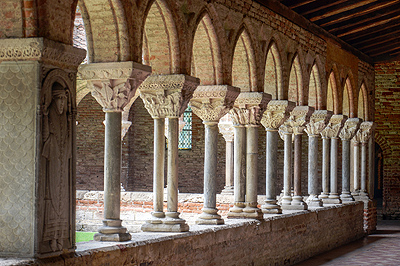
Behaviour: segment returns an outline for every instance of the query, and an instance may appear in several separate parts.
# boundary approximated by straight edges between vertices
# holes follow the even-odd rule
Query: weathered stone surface
[[[282,100],[271,100],[268,104],[266,110],[263,115],[261,120],[261,124],[267,129],[278,129],[285,121],[289,116],[291,111],[295,108],[295,103],[293,102]]]
[[[230,112],[234,125],[258,125],[266,108],[268,103],[271,99],[271,95],[265,93],[253,92],[242,92],[236,99],[233,109]]]

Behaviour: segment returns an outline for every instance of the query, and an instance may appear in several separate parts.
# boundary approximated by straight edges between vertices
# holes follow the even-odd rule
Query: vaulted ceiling
[[[272,6],[279,9],[283,8],[278,5],[283,5],[336,37],[370,57],[374,62],[385,61],[389,61],[400,58],[400,0],[295,0],[274,0]],[[297,17],[286,12],[292,19]],[[267,0],[259,0],[260,3],[265,4]]]

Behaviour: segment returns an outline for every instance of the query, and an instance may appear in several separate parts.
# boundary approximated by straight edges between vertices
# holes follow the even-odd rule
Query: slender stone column
[[[357,137],[357,132],[356,134],[352,139],[353,147],[353,192],[351,193],[353,197],[355,196],[359,196],[360,194],[360,143]]]
[[[178,148],[179,126],[179,116],[183,113],[199,82],[197,78],[179,74],[173,75],[152,75],[145,80],[139,88],[140,94],[146,108],[155,121],[154,145],[155,149],[154,154],[154,174],[153,178],[154,188],[154,211],[151,218],[140,228],[144,231],[163,232],[179,232],[188,231],[189,228],[185,221],[179,217],[178,206]],[[156,120],[162,120],[167,117],[168,126],[167,133],[168,142],[167,159],[167,212],[163,213],[163,207],[162,203],[164,186],[164,170],[162,161],[164,161],[164,153],[160,151],[164,147],[164,122],[156,122]]]
[[[346,120],[346,121],[342,129],[339,134],[342,141],[342,193],[340,196],[341,202],[350,201],[354,201],[354,199],[350,193],[350,141],[356,132],[359,126],[360,119],[356,118],[350,118]]]
[[[103,226],[99,228],[99,233],[95,234],[94,239],[97,241],[126,241],[131,239],[131,235],[127,233],[127,229],[123,227],[120,218],[120,186],[121,164],[122,149],[121,142],[122,120],[122,113],[126,105],[128,105],[134,96],[137,88],[150,73],[152,68],[133,62],[122,62],[118,63],[100,63],[81,65],[79,72],[81,79],[87,80],[87,84],[91,89],[92,95],[103,108],[103,110],[106,114],[105,119],[104,186],[104,215]]]
[[[311,116],[309,124],[307,124],[305,130],[309,137],[308,165],[308,193],[309,195],[306,201],[309,207],[322,207],[322,200],[318,198],[319,191],[318,186],[318,138],[323,129],[325,128],[329,120],[332,115],[332,111],[322,110],[317,110]]]
[[[330,157],[329,159],[330,153],[330,138],[323,136],[322,137],[323,152],[322,157],[322,192],[319,197],[322,201],[323,200],[329,197],[329,173]]]
[[[314,108],[307,106],[297,106],[292,111],[288,120],[286,120],[279,130],[281,137],[285,142],[284,176],[284,195],[282,198],[281,206],[283,210],[303,210],[307,209],[307,205],[303,200],[301,189],[301,138],[306,124],[309,120],[314,110]],[[294,135],[295,141],[295,156],[294,160],[296,164],[294,169],[295,177],[294,183],[295,185],[293,198],[291,194],[292,166],[292,162],[291,158],[292,154],[292,139]]]
[[[341,115],[333,115],[329,121],[328,125],[325,128],[321,133],[323,140],[327,139],[331,141],[330,150],[330,172],[329,169],[329,159],[328,155],[322,157],[328,161],[323,160],[323,191],[320,197],[324,203],[333,204],[340,204],[341,202],[340,198],[338,194],[337,185],[337,177],[338,165],[337,160],[338,142],[338,138],[339,132],[343,126],[344,122],[348,117]],[[326,186],[329,186],[329,179],[330,181],[330,192],[328,197],[325,196],[329,191]],[[324,147],[324,151],[330,149],[325,147]]]
[[[277,166],[278,138],[279,138],[278,129],[289,116],[289,114],[295,106],[295,103],[283,100],[273,100],[268,103],[267,110],[265,111],[261,120],[261,124],[265,127],[266,131],[266,198],[265,203],[261,207],[263,213],[282,213],[281,207],[277,204],[276,197],[277,193],[276,192]]]
[[[194,93],[190,103],[193,113],[203,120],[203,124],[205,125],[205,146],[204,169],[204,204],[202,212],[196,221],[197,224],[223,224],[224,220],[220,216],[216,207],[216,190],[217,168],[217,152],[218,122],[233,106],[235,100],[240,92],[239,88],[221,85],[216,85],[214,86],[199,86]]]
[[[266,108],[268,102],[271,98],[271,95],[257,92],[244,92],[239,94],[239,95],[235,102],[234,107],[230,112],[234,125],[245,125],[247,138],[246,149],[246,185],[245,208],[241,209],[242,202],[235,203],[234,208],[231,208],[228,214],[228,218],[262,218],[262,212],[257,206],[257,168],[258,146],[258,131],[257,127],[259,126],[262,115]],[[236,191],[236,180],[235,182],[235,193]],[[235,140],[236,138],[236,130],[235,132]],[[236,148],[236,141],[235,143],[235,150]],[[235,171],[235,178],[236,176],[236,169]],[[235,195],[235,202],[236,200],[236,193]]]
[[[225,165],[226,163],[225,170],[225,186],[221,193],[225,195],[234,195],[234,153],[233,155],[234,149],[233,141],[234,137],[234,129],[232,120],[229,113],[220,119],[219,124],[218,122],[219,131],[223,136],[226,142],[226,152]]]
[[[367,166],[368,162],[367,159],[368,155],[367,150],[367,146],[371,137],[373,130],[375,126],[374,122],[363,122],[360,124],[360,128],[356,134],[353,139],[355,139],[359,142],[361,143],[361,189],[359,195],[361,196],[362,200],[368,200],[368,187],[367,189],[368,184],[367,175],[368,175],[367,170]]]

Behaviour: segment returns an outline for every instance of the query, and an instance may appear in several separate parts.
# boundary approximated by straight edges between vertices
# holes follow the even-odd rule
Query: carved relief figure
[[[56,81],[52,86],[52,96],[50,104],[44,106],[43,115],[44,115],[43,124],[43,144],[42,155],[45,159],[45,178],[44,215],[43,242],[47,242],[53,252],[62,250],[64,245],[64,241],[69,238],[69,186],[71,175],[70,163],[72,158],[71,137],[71,122],[72,118],[71,109],[71,99],[68,90]]]

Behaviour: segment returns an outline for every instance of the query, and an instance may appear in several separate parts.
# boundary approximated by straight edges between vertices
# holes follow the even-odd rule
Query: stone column
[[[356,118],[350,118],[346,120],[346,121],[342,129],[339,134],[342,141],[342,193],[339,198],[344,202],[349,201],[354,201],[354,199],[350,193],[350,141],[353,137],[359,127],[360,119]]]
[[[202,212],[196,221],[196,224],[208,225],[213,224],[223,224],[224,220],[220,216],[216,207],[216,190],[217,168],[217,158],[218,148],[217,144],[218,130],[218,122],[233,106],[235,100],[239,94],[240,90],[236,87],[221,85],[215,85],[213,86],[199,86],[194,93],[190,103],[193,113],[203,120],[203,124],[205,125],[205,145],[204,168],[204,204]]]
[[[295,103],[283,100],[273,100],[268,103],[267,110],[265,111],[261,120],[261,124],[265,127],[266,131],[266,198],[265,203],[261,207],[263,213],[282,213],[281,207],[277,204],[276,197],[277,196],[276,189],[277,167],[278,137],[279,139],[278,129],[289,116],[289,114],[295,106]]]
[[[319,191],[318,186],[318,138],[323,129],[325,128],[332,114],[332,111],[322,110],[316,110],[312,115],[309,122],[306,126],[305,132],[307,132],[309,139],[308,164],[308,193],[309,195],[306,201],[309,207],[322,207],[322,200],[318,198]],[[328,180],[325,180],[326,185]]]
[[[133,62],[98,63],[83,65],[79,67],[79,74],[82,80],[87,80],[87,86],[92,90],[92,95],[103,108],[105,115],[105,136],[104,167],[104,215],[103,226],[99,228],[99,233],[95,234],[94,239],[97,241],[126,241],[131,239],[131,235],[127,233],[127,229],[123,227],[120,218],[120,184],[121,166],[122,148],[121,144],[122,114],[124,108],[131,100],[134,96],[137,88],[150,73],[152,68]]]
[[[234,147],[233,143],[234,135],[234,129],[232,120],[229,113],[220,119],[219,124],[218,122],[219,131],[223,136],[226,142],[226,153],[225,164],[226,162],[225,171],[225,186],[221,193],[225,195],[234,195]]]
[[[359,195],[362,199],[363,200],[368,200],[368,190],[367,185],[368,187],[367,168],[368,163],[367,159],[368,155],[367,151],[367,147],[372,134],[373,130],[375,126],[374,122],[372,122],[366,121],[368,122],[363,122],[360,124],[360,128],[357,132],[353,139],[355,139],[359,142],[361,143],[361,187]]]
[[[343,126],[344,122],[347,118],[346,116],[342,115],[333,115],[325,129],[320,133],[324,141],[326,139],[331,141],[330,149],[330,164],[329,160],[323,160],[323,191],[320,197],[324,204],[340,204],[341,202],[340,198],[338,194],[337,185],[337,177],[338,165],[337,161],[338,141],[338,136],[340,131]],[[328,192],[329,196],[327,198],[326,196]],[[324,149],[329,150],[325,146]],[[330,189],[326,187],[330,185]],[[329,163],[331,168],[329,170]],[[328,157],[326,155],[325,159]]]
[[[246,129],[246,185],[245,208],[243,208],[243,202],[235,202],[235,207],[231,208],[228,214],[228,218],[262,218],[262,212],[257,206],[257,177],[258,140],[258,129],[262,115],[266,107],[268,102],[271,98],[271,95],[257,92],[244,92],[239,94],[238,98],[236,99],[234,107],[230,112],[233,121],[235,125],[245,125]],[[235,183],[235,193],[236,191],[236,181]],[[235,150],[236,148],[236,140],[235,142]],[[235,140],[236,138],[236,132],[235,133]],[[236,201],[236,194],[235,196],[235,201]],[[235,177],[237,176],[235,172]]]
[[[314,108],[307,106],[297,106],[292,111],[288,120],[286,120],[279,130],[280,135],[284,139],[285,143],[284,175],[284,194],[282,198],[281,206],[283,210],[303,210],[307,209],[307,206],[303,200],[301,189],[301,136],[305,128],[305,126],[314,110]],[[296,173],[295,178],[294,195],[292,199],[291,192],[292,168],[292,162],[291,158],[292,154],[292,142],[293,134],[296,142],[295,158],[293,159],[296,163],[294,171]]]
[[[154,168],[154,196],[155,200],[153,217],[142,226],[142,231],[167,232],[179,232],[188,231],[189,228],[185,221],[179,217],[178,206],[178,155],[179,117],[187,107],[187,105],[192,96],[195,89],[200,81],[196,78],[180,74],[173,75],[151,75],[143,82],[139,88],[140,94],[146,108],[153,118],[158,119],[167,118],[168,126],[167,175],[167,212],[163,213],[161,205],[163,194],[164,185],[162,179],[164,179],[163,165],[161,162],[163,156],[155,153]],[[155,138],[157,149],[162,149],[163,143],[163,136],[162,122],[154,122],[157,123],[155,134]],[[155,157],[160,155],[160,159]]]
[[[78,66],[85,57],[86,51],[74,47],[42,38],[12,38],[10,39],[0,39],[0,104],[1,108],[0,147],[0,257],[49,257],[75,252],[75,206],[76,160],[76,75]]]
[[[356,133],[351,142],[353,145],[353,190],[351,194],[354,198],[354,196],[359,196],[360,194],[360,142],[358,138]]]

